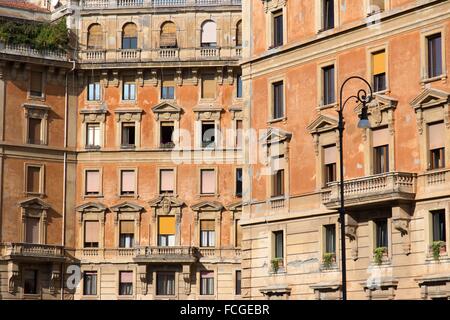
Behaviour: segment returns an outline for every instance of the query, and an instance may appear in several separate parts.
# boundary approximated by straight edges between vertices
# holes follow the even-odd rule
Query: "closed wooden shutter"
[[[134,234],[134,221],[120,221],[120,233],[123,234]]]
[[[205,73],[203,74],[202,75],[202,98],[210,99],[214,99],[216,96],[216,82],[215,75],[211,73]]]
[[[28,243],[39,243],[39,226],[40,220],[39,218],[35,218],[27,217],[26,220],[26,237],[25,241]]]
[[[215,221],[213,220],[202,220],[200,224],[201,228],[201,231],[214,231],[215,229]]]
[[[120,283],[132,283],[133,281],[133,272],[128,272],[128,271],[126,272],[120,272]]]
[[[41,124],[42,120],[40,119],[28,118],[29,124],[28,138],[28,142],[34,144],[41,144]]]
[[[98,243],[99,241],[99,222],[97,221],[85,221],[85,233],[84,237],[85,239],[84,243]]]
[[[88,49],[99,49],[103,47],[103,33],[102,28],[100,24],[94,24],[89,27],[88,34]]]
[[[135,190],[135,172],[130,170],[131,171],[122,171],[121,174],[121,188],[122,192],[129,192],[133,193]]]
[[[445,136],[446,138],[444,124],[445,123],[441,122],[439,123],[431,124],[428,126],[429,134],[429,146],[430,150],[438,149],[446,147],[445,146]]]
[[[43,76],[42,72],[33,71],[31,72],[30,87],[30,94],[36,96],[41,96],[42,94],[42,76]]]
[[[176,233],[176,229],[175,218],[174,216],[166,216],[162,217],[159,217],[159,235],[173,235]]]
[[[386,62],[385,51],[379,51],[381,52],[377,52],[372,55],[373,75],[377,75],[385,73],[386,68],[385,65]]]
[[[175,87],[175,82],[173,73],[168,73],[170,74],[164,74],[162,77],[162,87]]]
[[[39,193],[40,191],[40,187],[41,169],[40,167],[36,167],[31,166],[27,167],[27,192],[35,193]]]
[[[127,23],[123,28],[123,37],[126,38],[132,38],[137,37],[137,26],[133,23]]]
[[[168,22],[164,23],[161,29],[160,42],[160,47],[176,47],[177,45],[176,30],[176,25],[172,22]]]

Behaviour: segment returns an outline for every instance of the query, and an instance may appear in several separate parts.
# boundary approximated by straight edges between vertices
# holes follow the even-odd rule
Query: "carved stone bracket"
[[[112,71],[112,76],[111,85],[117,87],[119,86],[119,71],[115,70]]]
[[[142,70],[137,70],[137,82],[138,86],[143,87],[144,85],[144,71]]]
[[[104,87],[108,87],[109,85],[109,75],[108,70],[102,70],[101,75],[101,85]]]
[[[227,69],[227,82],[229,85],[233,85],[234,81],[234,75],[233,68],[229,67]]]
[[[184,283],[185,285],[185,293],[186,295],[190,295],[191,291],[191,274],[190,265],[183,265],[183,271],[182,269]]]
[[[51,273],[49,288],[50,294],[54,295],[56,293],[56,289],[58,286],[60,278],[60,271],[55,269],[58,266],[55,266]]]
[[[217,74],[217,82],[219,85],[223,85],[223,69],[222,67],[218,67],[216,70]]]
[[[19,271],[19,267],[16,263],[12,262],[8,262],[8,292],[13,295],[17,292],[17,288],[19,283],[20,277]]]
[[[145,82],[155,87],[158,86],[158,70],[156,69],[151,69],[149,75],[149,79]]]
[[[345,235],[350,239],[351,256],[353,260],[357,260],[358,258],[358,243],[357,232],[358,224],[356,220],[352,217],[350,215],[346,215],[345,222]]]
[[[175,82],[177,86],[182,86],[183,84],[183,70],[180,68],[178,68],[175,73]]]
[[[409,224],[410,224],[411,216],[410,217],[411,208],[407,205],[399,205],[401,206],[396,206],[392,208],[392,220],[394,228],[400,232],[402,240],[403,251],[405,255],[410,254],[411,250],[411,244]]]

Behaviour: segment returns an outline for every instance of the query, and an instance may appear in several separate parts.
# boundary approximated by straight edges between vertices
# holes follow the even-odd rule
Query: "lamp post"
[[[370,124],[368,118],[368,109],[367,105],[373,98],[372,86],[363,78],[358,76],[353,76],[346,79],[340,87],[340,101],[338,111],[339,120],[338,123],[339,140],[340,170],[340,181],[339,185],[340,189],[340,200],[339,217],[341,230],[341,248],[342,288],[342,300],[347,300],[347,287],[346,283],[347,279],[346,270],[346,256],[345,233],[345,213],[344,190],[344,182],[343,149],[343,133],[344,129],[343,112],[345,105],[349,100],[353,99],[357,102],[362,103],[362,108],[358,125],[359,128],[369,128]],[[343,90],[345,85],[352,79],[357,79],[363,81],[368,86],[370,93],[368,97],[366,89],[360,89],[356,95],[353,95],[347,98],[344,103],[342,102],[343,98]]]

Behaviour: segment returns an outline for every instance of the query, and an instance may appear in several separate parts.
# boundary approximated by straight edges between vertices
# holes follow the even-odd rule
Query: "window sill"
[[[120,149],[125,150],[135,150],[136,148],[136,146],[134,145],[128,145],[130,146],[125,145],[121,145],[120,148]]]
[[[84,193],[83,198],[102,198],[105,196],[102,194],[85,194]]]
[[[197,196],[202,197],[219,197],[219,194],[200,194]]]
[[[28,100],[41,101],[45,101],[45,95],[40,96],[36,96],[29,94],[28,95]]]
[[[421,79],[420,84],[423,85],[429,83],[435,82],[440,80],[445,81],[447,79],[447,75],[445,74],[440,75],[435,77]]]
[[[95,295],[83,295],[81,298],[81,300],[98,300],[99,298],[99,296]]]
[[[85,150],[90,151],[99,151],[101,148],[101,146],[85,146],[85,148],[84,146]]]
[[[25,300],[37,300],[41,299],[41,294],[26,294],[24,293],[22,297]]]
[[[87,105],[95,106],[99,106],[103,104],[105,102],[102,100],[87,100],[85,101]]]
[[[390,94],[390,89],[386,89],[378,91],[373,91],[374,96],[375,94],[378,95],[386,95]]]
[[[319,105],[317,108],[317,110],[322,111],[320,110],[325,110],[335,108],[337,108],[337,102],[334,102],[334,103],[323,105]]]
[[[155,300],[172,300],[177,299],[177,296],[175,295],[155,295]]]
[[[217,97],[213,97],[215,98],[200,98],[199,100],[199,104],[215,102],[217,99]]]
[[[287,117],[286,116],[284,117],[273,119],[271,119],[266,122],[269,124],[271,124],[279,122],[285,122],[287,121]]]
[[[118,197],[121,198],[130,198],[137,199],[138,197],[138,195],[136,194],[119,194]]]
[[[27,196],[31,196],[35,197],[44,198],[45,196],[45,194],[44,193],[40,193],[30,192],[25,191],[25,195]]]
[[[117,300],[134,300],[134,295],[118,295]]]

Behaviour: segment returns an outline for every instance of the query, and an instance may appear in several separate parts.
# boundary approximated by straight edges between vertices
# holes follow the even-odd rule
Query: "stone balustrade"
[[[23,56],[53,60],[63,61],[67,61],[68,59],[67,53],[61,50],[40,50],[32,48],[28,45],[16,44],[6,44],[0,41],[0,53],[4,53],[9,54]]]
[[[43,244],[21,243],[4,243],[0,245],[1,250],[0,251],[2,256],[20,257],[55,258],[64,258],[64,250],[62,246],[50,245]]]
[[[222,6],[241,6],[241,0],[83,0],[81,3],[81,8],[85,10],[100,9],[133,8],[139,7],[154,8],[165,8],[194,7],[199,7]]]

